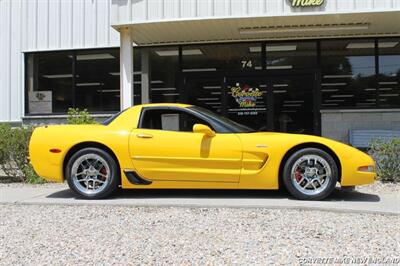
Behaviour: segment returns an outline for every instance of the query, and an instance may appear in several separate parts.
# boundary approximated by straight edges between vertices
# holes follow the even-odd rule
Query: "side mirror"
[[[209,127],[207,125],[201,124],[195,124],[193,127],[193,132],[196,133],[201,133],[209,137],[213,137],[215,136],[215,132]]]

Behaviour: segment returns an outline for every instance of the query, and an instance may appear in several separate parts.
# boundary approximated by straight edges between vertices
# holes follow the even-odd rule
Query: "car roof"
[[[120,113],[116,114],[116,116],[110,123],[110,125],[116,126],[120,126],[124,127],[128,125],[137,124],[139,119],[142,108],[149,107],[159,107],[161,108],[166,107],[170,107],[187,108],[192,106],[194,106],[189,104],[171,103],[151,103],[149,104],[138,104],[126,109]]]
[[[137,106],[144,107],[177,107],[186,108],[191,106],[193,106],[188,104],[174,103],[150,103],[148,104],[136,105],[137,108]]]

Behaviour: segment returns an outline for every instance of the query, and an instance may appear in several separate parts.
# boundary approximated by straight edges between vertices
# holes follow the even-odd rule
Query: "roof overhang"
[[[261,40],[285,40],[306,39],[381,36],[400,36],[400,11],[386,11],[381,12],[340,13],[324,14],[308,14],[277,16],[259,17],[226,17],[216,18],[182,19],[170,21],[165,20],[157,21],[135,22],[128,24],[114,24],[113,27],[117,30],[128,27],[132,32],[133,42],[140,46],[194,43],[223,42]]]

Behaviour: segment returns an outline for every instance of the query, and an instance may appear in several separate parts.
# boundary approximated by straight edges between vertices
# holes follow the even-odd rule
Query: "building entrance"
[[[187,103],[207,108],[213,111],[221,114],[237,122],[248,126],[259,131],[270,131],[296,133],[312,134],[319,135],[320,128],[319,121],[319,113],[316,89],[315,91],[316,77],[315,73],[299,74],[289,73],[286,75],[278,75],[266,72],[261,74],[240,74],[236,75],[224,74],[205,75],[204,73],[184,77],[184,88],[182,98]]]

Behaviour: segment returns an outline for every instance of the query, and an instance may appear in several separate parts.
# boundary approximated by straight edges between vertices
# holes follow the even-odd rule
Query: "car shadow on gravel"
[[[146,199],[169,198],[176,198],[215,199],[264,199],[283,199],[296,200],[284,190],[217,190],[195,189],[148,189],[144,190],[138,189],[128,189],[124,190],[120,189],[107,200],[132,199]],[[351,192],[344,192],[336,189],[331,196],[323,201],[331,201],[335,202],[339,201],[358,202],[379,202],[381,198],[377,195],[355,191]],[[65,189],[54,193],[47,196],[47,198],[82,199],[69,189]]]
[[[380,199],[379,195],[357,191],[347,192],[342,191],[339,189],[335,189],[335,190],[330,197],[325,200],[328,201],[335,201],[364,202],[378,202],[381,200]]]

